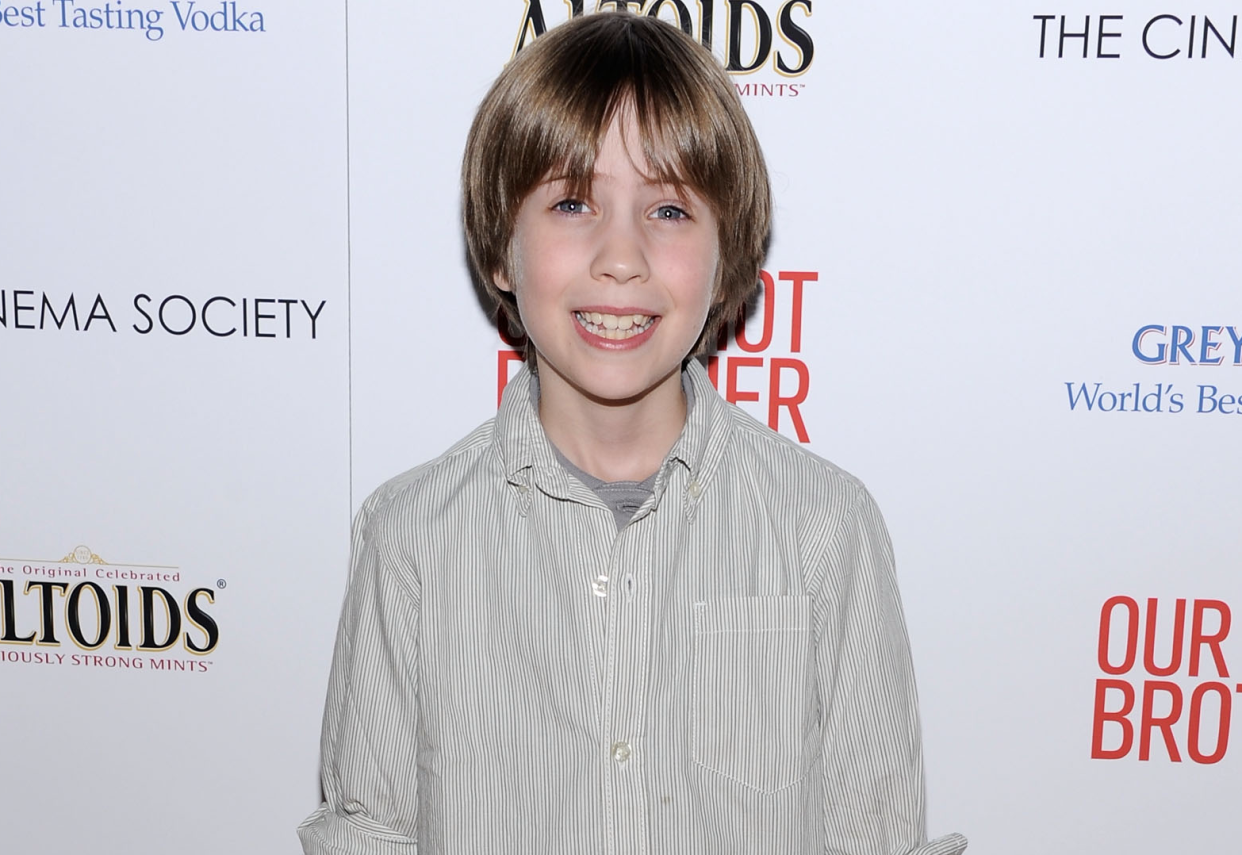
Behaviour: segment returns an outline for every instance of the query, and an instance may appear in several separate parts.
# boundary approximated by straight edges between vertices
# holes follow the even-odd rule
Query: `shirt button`
[[[687,489],[692,498],[697,499],[701,496],[702,489],[699,483],[695,480],[690,482]]]
[[[631,757],[631,746],[626,742],[617,742],[613,744],[611,752],[612,759],[619,764],[624,763]]]
[[[594,595],[598,597],[606,597],[608,592],[608,584],[606,578],[599,578],[592,582],[591,588]]]

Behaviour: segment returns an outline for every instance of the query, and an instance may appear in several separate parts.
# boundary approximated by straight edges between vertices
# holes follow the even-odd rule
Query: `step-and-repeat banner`
[[[317,747],[325,680],[348,549],[347,187],[344,10],[337,5],[268,0],[255,2],[0,0],[0,449],[0,712],[4,743],[0,792],[0,853],[247,853],[296,851],[292,828],[317,799]]]
[[[880,500],[894,541],[922,699],[931,832],[964,831],[980,854],[1230,852],[1242,761],[1230,739],[1242,657],[1231,611],[1242,603],[1238,478],[1242,471],[1242,295],[1233,261],[1242,231],[1239,9],[1221,3],[1030,6],[744,0],[353,2],[346,8],[291,4],[82,4],[0,5],[0,63],[9,120],[0,125],[0,354],[3,370],[0,547],[0,679],[11,740],[0,807],[13,851],[297,852],[292,826],[315,806],[316,733],[344,575],[348,514],[384,479],[437,454],[492,413],[521,347],[489,320],[467,281],[459,222],[457,167],[469,122],[490,81],[517,50],[572,15],[620,5],[682,25],[724,61],[758,130],[773,175],[778,220],[759,301],[723,335],[708,368],[721,393],[776,429],[859,475]]]

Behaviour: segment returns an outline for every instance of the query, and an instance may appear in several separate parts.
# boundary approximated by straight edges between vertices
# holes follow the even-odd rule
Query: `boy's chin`
[[[623,406],[635,404],[659,396],[668,388],[680,389],[680,364],[662,376],[654,375],[639,376],[632,372],[618,371],[597,372],[588,377],[566,378],[567,391],[595,404],[610,406]]]

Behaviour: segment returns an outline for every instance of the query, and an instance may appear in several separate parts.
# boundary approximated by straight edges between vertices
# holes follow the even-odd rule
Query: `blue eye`
[[[668,221],[673,221],[689,219],[689,215],[686,211],[679,207],[674,205],[662,205],[656,211],[654,216],[658,219]]]
[[[574,199],[566,199],[554,204],[553,209],[560,212],[570,214],[579,214],[587,212],[589,208],[583,201]]]

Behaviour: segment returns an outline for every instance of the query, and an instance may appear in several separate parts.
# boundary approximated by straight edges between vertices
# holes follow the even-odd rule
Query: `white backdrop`
[[[718,355],[719,386],[766,421],[778,370],[778,428],[862,477],[879,499],[893,536],[921,691],[932,833],[963,830],[978,853],[1230,851],[1242,763],[1228,737],[1242,653],[1222,614],[1241,603],[1239,510],[1242,300],[1233,265],[1242,221],[1234,9],[1217,2],[1186,7],[1134,2],[1115,12],[1088,6],[759,3],[695,2],[714,9],[714,48],[723,53],[730,5],[739,6],[743,60],[754,53],[755,9],[777,22],[783,7],[814,44],[811,67],[792,77],[765,67],[735,77],[767,153],[777,192],[772,340],[762,344],[763,310]],[[392,3],[354,0],[348,8],[349,156],[345,155],[345,13],[270,2],[264,34],[174,32],[149,45],[135,32],[0,27],[0,79],[31,81],[12,93],[4,126],[0,277],[10,314],[0,333],[4,399],[0,567],[14,565],[21,634],[38,629],[38,590],[23,594],[22,563],[50,566],[80,543],[109,562],[179,566],[178,595],[225,580],[211,607],[222,635],[207,672],[166,674],[0,661],[4,698],[26,732],[0,806],[19,843],[52,838],[67,852],[89,839],[154,853],[191,827],[177,851],[298,851],[291,826],[314,806],[315,735],[345,564],[345,516],[384,478],[435,455],[493,412],[506,350],[472,294],[464,269],[455,178],[473,108],[514,49],[526,14],[538,6],[550,27],[569,16],[568,2]],[[312,341],[305,322],[283,340],[132,332],[133,294],[283,298],[327,302]],[[13,289],[83,300],[105,292],[119,333],[16,329]],[[793,67],[802,53],[776,33],[772,46]],[[88,810],[89,824],[59,821],[67,805]],[[45,652],[39,646],[0,642],[0,654]],[[1101,611],[1107,602],[1110,632],[1100,650]]]
[[[6,745],[0,794],[0,850],[5,854],[295,852],[293,828],[317,798],[316,753],[326,670],[348,548],[348,341],[344,15],[341,6],[262,0],[263,32],[194,30],[190,12],[183,32],[170,2],[151,4],[164,35],[137,29],[72,27],[74,5],[44,3],[44,27],[0,27],[0,79],[6,83],[0,146],[0,587],[14,611],[0,618],[9,636],[34,642],[0,642],[0,695]],[[142,650],[143,586],[168,592],[147,594],[154,614],[150,646],[161,646],[174,613],[183,623],[168,650]],[[98,649],[87,650],[68,633],[67,620],[81,616],[80,633],[92,646],[103,628],[92,584],[108,599],[107,633]],[[207,654],[209,636],[190,622],[185,598],[199,588],[192,601],[214,622],[219,640]],[[97,294],[110,316],[86,324]],[[45,595],[52,619],[45,635],[41,613]],[[123,637],[121,608],[127,608],[129,639]],[[43,311],[44,294],[63,325]]]

